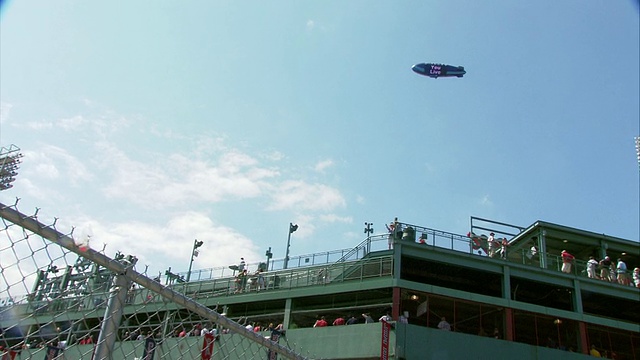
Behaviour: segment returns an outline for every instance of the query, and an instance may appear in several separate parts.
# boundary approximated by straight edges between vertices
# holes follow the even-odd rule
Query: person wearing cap
[[[493,258],[495,255],[495,251],[497,247],[497,244],[494,237],[496,233],[492,232],[491,232],[487,240],[489,249],[489,257]]]
[[[394,237],[395,235],[395,228],[396,226],[395,222],[392,222],[388,225],[385,224],[389,234],[388,237],[388,248],[389,250],[392,249]]]
[[[612,281],[611,270],[612,261],[611,260],[609,256],[605,256],[605,258],[600,261],[599,265],[601,269],[600,272],[600,279],[603,280],[610,282]]]
[[[571,273],[571,265],[575,257],[569,253],[565,250],[562,250],[561,255],[563,263],[561,271],[565,273]]]

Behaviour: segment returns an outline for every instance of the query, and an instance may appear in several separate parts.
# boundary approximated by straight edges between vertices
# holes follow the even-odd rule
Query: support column
[[[399,318],[401,311],[402,311],[401,306],[401,289],[398,287],[393,287],[392,292],[392,313],[391,315],[393,320],[397,321]]]
[[[578,279],[574,279],[573,282],[573,293],[572,295],[573,311],[580,314],[584,313],[583,312],[583,307],[581,295],[581,289],[580,282]]]
[[[578,322],[579,328],[579,340],[580,352],[584,354],[589,354],[588,338],[588,334],[587,330],[586,325],[583,321]]]
[[[546,237],[546,230],[543,229],[539,235],[539,241],[538,239],[539,245],[539,254],[540,264],[541,268],[547,268],[547,258]]]
[[[508,265],[503,265],[502,268],[503,268],[502,285],[502,290],[503,292],[502,297],[507,300],[512,301],[511,297],[510,274],[510,269]]]
[[[288,329],[290,325],[291,316],[292,304],[292,300],[291,298],[287,298],[285,304],[284,315],[283,324],[284,330]]]
[[[513,309],[509,308],[505,308],[505,340],[512,341],[514,341],[515,336],[513,323],[514,323]]]

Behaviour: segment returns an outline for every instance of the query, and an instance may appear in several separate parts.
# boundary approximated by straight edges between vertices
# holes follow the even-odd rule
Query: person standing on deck
[[[573,261],[575,257],[569,253],[565,250],[562,250],[561,255],[563,263],[561,271],[565,273],[571,273],[571,266]]]

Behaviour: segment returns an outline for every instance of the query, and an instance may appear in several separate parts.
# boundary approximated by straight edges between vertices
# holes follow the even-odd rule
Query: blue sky
[[[356,246],[363,238],[364,222],[373,222],[377,234],[396,215],[401,221],[461,234],[468,232],[470,215],[523,226],[541,220],[634,240],[639,239],[639,166],[633,139],[640,134],[639,8],[634,1],[409,1],[235,2],[231,1],[39,2],[26,0],[5,2],[0,15],[0,145],[17,144],[25,156],[15,187],[0,194],[4,204],[20,197],[20,211],[31,213],[38,206],[42,222],[58,217],[60,229],[92,229],[95,248],[134,254],[155,273],[171,267],[178,272],[187,270],[193,238],[205,241],[194,269],[233,264],[241,256],[258,262],[270,246],[276,259],[284,256],[289,221],[301,226],[292,238],[292,255]],[[423,61],[465,66],[466,77],[431,79],[413,73],[410,66]]]

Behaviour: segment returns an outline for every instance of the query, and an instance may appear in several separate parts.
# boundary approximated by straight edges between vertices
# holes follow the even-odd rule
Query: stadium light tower
[[[289,251],[291,235],[294,232],[298,229],[298,225],[296,224],[290,223],[289,226],[288,238],[287,242],[285,258],[284,260],[283,269],[287,269],[288,267],[289,255]]]
[[[196,250],[203,245],[203,241],[199,241],[195,238],[190,261],[189,269],[187,273],[186,282],[189,282],[191,274],[192,266],[195,256],[196,258],[199,254],[199,250]]]
[[[13,144],[7,148],[5,147],[0,148],[0,191],[9,189],[13,187],[12,182],[14,182],[18,171],[20,162],[23,155],[18,147]]]

